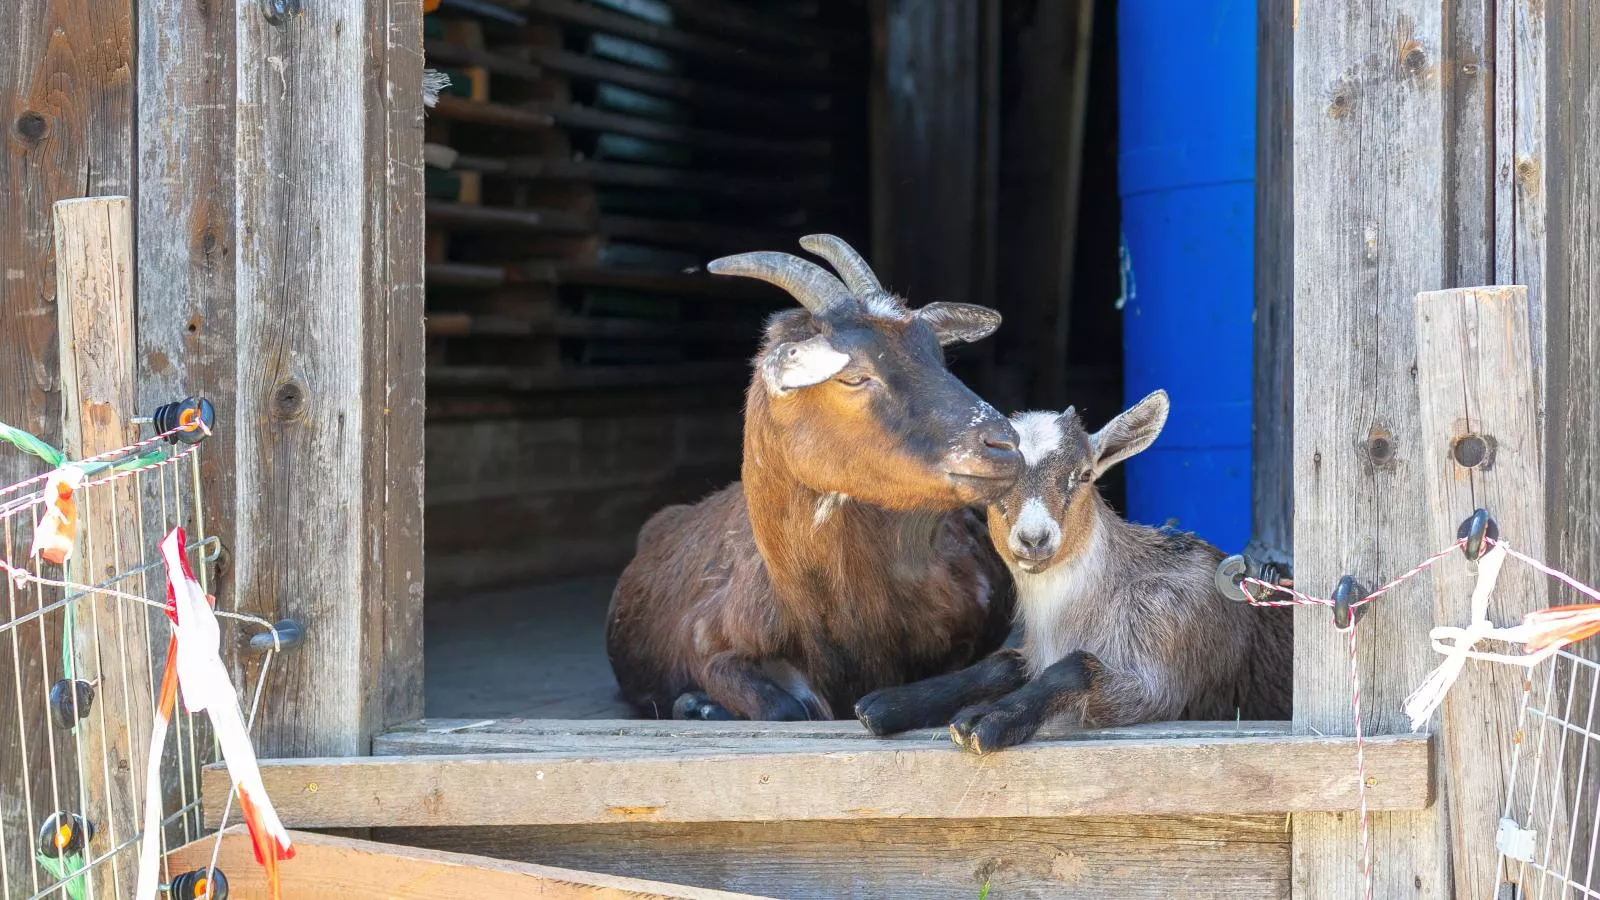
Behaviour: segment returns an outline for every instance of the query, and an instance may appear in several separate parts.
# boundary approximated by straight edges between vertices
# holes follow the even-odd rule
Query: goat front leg
[[[949,726],[953,741],[969,752],[983,754],[1019,744],[1031,738],[1045,720],[1081,701],[1085,693],[1092,690],[1102,671],[1098,658],[1083,651],[1075,651],[1047,668],[1035,678],[1016,690],[993,702],[969,707],[958,712]]]
[[[879,736],[948,724],[957,712],[970,705],[1006,695],[1026,682],[1026,666],[1021,654],[1015,650],[1006,649],[994,653],[968,668],[905,685],[881,689],[862,697],[855,706],[856,717],[873,734]]]
[[[758,661],[731,651],[714,654],[705,664],[700,682],[704,695],[685,694],[676,705],[705,706],[696,718],[741,718],[765,721],[803,721],[811,718],[804,703],[781,686],[768,675]],[[717,709],[729,712],[732,716],[717,715]]]

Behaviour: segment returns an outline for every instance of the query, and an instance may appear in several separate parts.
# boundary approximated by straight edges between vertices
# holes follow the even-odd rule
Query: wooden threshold
[[[387,735],[377,740],[377,752],[424,755],[262,761],[267,787],[287,825],[303,828],[394,826],[493,826],[652,822],[660,823],[1170,815],[1257,814],[1352,810],[1356,805],[1355,742],[1350,738],[1283,734],[1229,734],[1235,723],[1131,729],[1047,739],[981,758],[961,753],[942,732],[920,732],[892,740],[870,739],[853,723],[801,723],[798,728],[773,730],[765,723],[718,723],[698,734],[678,723],[652,733],[643,722],[582,722],[557,733],[492,733],[490,723]],[[1367,739],[1368,807],[1374,810],[1423,809],[1431,803],[1430,736],[1392,735]],[[221,809],[228,783],[225,771],[212,766],[202,777],[207,812]]]
[[[342,900],[459,900],[506,897],[534,897],[558,900],[739,900],[758,895],[733,893],[457,853],[423,849],[303,832],[292,832],[296,858],[279,864],[282,898],[338,897]],[[255,862],[247,832],[239,825],[225,831],[216,865],[226,876],[232,900],[265,900],[268,896],[262,867]],[[168,871],[177,874],[209,866],[214,842],[207,837],[168,853]]]

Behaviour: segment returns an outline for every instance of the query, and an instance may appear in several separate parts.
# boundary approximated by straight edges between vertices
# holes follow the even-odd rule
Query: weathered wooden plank
[[[850,739],[727,740],[710,749],[670,752],[652,746],[607,748],[603,740],[586,741],[582,751],[556,749],[545,753],[265,761],[262,774],[284,820],[295,827],[575,824],[626,821],[670,822],[1176,814],[1243,814],[1343,810],[1355,802],[1352,739],[1304,737],[1039,742],[982,759],[963,753],[948,742],[880,744]],[[1368,741],[1369,803],[1376,809],[1421,809],[1430,803],[1429,740],[1412,736],[1384,736]],[[219,802],[228,788],[225,769],[207,768],[203,795]],[[1063,772],[1095,772],[1093,779],[1064,778]],[[207,801],[208,816],[214,816],[222,804]]]
[[[339,896],[353,900],[476,900],[487,897],[532,897],[568,900],[736,900],[753,896],[463,854],[383,844],[329,835],[293,832],[296,858],[280,868],[283,897]],[[270,897],[262,868],[255,863],[247,831],[237,825],[225,832],[215,865],[227,876],[231,896],[243,900],[265,900]],[[215,841],[206,838],[168,853],[167,865],[170,872],[181,873],[211,866]]]
[[[1253,545],[1247,552],[1256,557],[1287,556],[1293,545],[1294,322],[1293,109],[1293,34],[1291,5],[1274,0],[1259,0],[1257,7],[1258,48],[1255,201],[1255,313],[1252,459]]]
[[[404,0],[337,0],[313,5],[275,26],[252,4],[237,9],[237,327],[238,421],[236,453],[237,536],[272,535],[272,540],[247,541],[234,556],[240,607],[270,619],[292,616],[307,622],[307,642],[275,670],[272,702],[265,705],[259,733],[263,752],[282,754],[350,754],[367,752],[371,735],[388,719],[415,715],[421,699],[422,253],[421,8]]]
[[[1574,164],[1572,155],[1584,152],[1580,145],[1567,146],[1559,137],[1547,147],[1553,124],[1547,97],[1551,89],[1550,72],[1575,82],[1586,82],[1587,66],[1574,57],[1568,61],[1546,36],[1546,21],[1552,10],[1575,26],[1591,17],[1587,4],[1514,2],[1494,4],[1493,146],[1491,194],[1494,219],[1494,269],[1480,280],[1527,286],[1530,318],[1530,344],[1534,366],[1544,380],[1566,376],[1546,366],[1547,271],[1561,271],[1550,266],[1547,238],[1552,169]],[[1546,387],[1542,380],[1539,387],[1541,412],[1545,409]],[[1550,341],[1561,342],[1561,334],[1551,333]]]
[[[1444,104],[1444,229],[1442,246],[1446,285],[1458,286],[1481,284],[1495,280],[1496,206],[1495,174],[1496,124],[1495,69],[1503,63],[1494,46],[1496,5],[1492,0],[1454,0],[1444,5],[1444,53],[1437,66]]]
[[[453,159],[454,168],[515,178],[637,187],[657,187],[751,199],[805,200],[809,204],[826,203],[828,198],[815,196],[830,187],[827,175],[789,175],[762,178],[739,174],[600,161],[539,157],[488,157],[462,154]]]
[[[135,407],[135,336],[133,226],[131,203],[126,196],[57,201],[54,208],[63,451],[71,458],[80,459],[124,447],[138,439],[137,429],[131,422]],[[142,809],[135,773],[145,772],[152,718],[149,620],[143,607],[130,608],[124,600],[93,594],[74,602],[72,638],[75,671],[69,676],[97,684],[94,711],[81,729],[75,762],[81,781],[86,815],[113,848],[139,834]],[[140,565],[145,560],[138,488],[130,478],[79,491],[80,532],[68,570],[72,580],[93,585]],[[112,858],[95,879],[100,889],[124,894],[135,881],[137,861],[129,853]]]
[[[742,67],[784,82],[826,83],[827,79],[827,55],[822,53],[776,54],[771,52],[751,53],[742,45],[667,25],[662,25],[573,0],[517,0],[516,6],[541,16],[637,40],[652,45],[693,54]]]
[[[375,755],[408,755],[454,753],[470,738],[477,753],[495,750],[518,752],[525,748],[521,741],[526,738],[630,736],[682,742],[709,739],[772,739],[809,738],[937,744],[950,738],[944,729],[917,730],[883,738],[875,737],[853,721],[785,722],[646,720],[630,719],[573,721],[549,719],[506,719],[488,720],[427,718],[397,726],[374,740]],[[1263,737],[1286,736],[1289,732],[1288,722],[1165,722],[1115,728],[1086,730],[1050,722],[1037,735],[1041,740],[1145,740],[1226,737]]]
[[[1294,34],[1294,556],[1296,584],[1325,596],[1345,573],[1374,588],[1437,550],[1427,540],[1416,394],[1411,369],[1415,346],[1412,299],[1418,291],[1444,287],[1444,114],[1439,67],[1444,63],[1442,5],[1428,0],[1338,1],[1300,8]],[[1427,635],[1435,612],[1426,576],[1374,603],[1357,629],[1364,729],[1378,734],[1403,730],[1402,701],[1435,663]],[[1326,607],[1302,607],[1296,614],[1294,726],[1300,732],[1351,733],[1351,664],[1345,636],[1333,630]],[[1373,897],[1449,897],[1447,841],[1439,809],[1372,817]],[[1294,816],[1295,896],[1308,898],[1361,896],[1363,880],[1357,815]]]
[[[0,420],[60,446],[60,393],[56,379],[57,349],[52,203],[85,195],[127,195],[132,189],[132,0],[106,0],[90,3],[55,0],[19,0],[0,7],[0,168]],[[66,771],[52,786],[46,742],[36,737],[23,751],[19,735],[48,736],[50,728],[43,703],[26,698],[18,710],[15,690],[0,691],[0,740],[9,749],[0,758],[0,825],[7,843],[0,853],[0,880],[12,880],[14,892],[29,893],[43,876],[29,856],[26,840],[42,823],[29,820],[29,803],[48,806],[56,790],[75,797],[76,785]],[[8,638],[0,649],[0,671],[19,673],[26,687],[43,689],[60,676],[61,617],[51,615],[12,646]],[[42,462],[8,449],[0,450],[0,486],[43,471]],[[15,544],[3,552],[26,552],[31,534],[13,534]],[[32,604],[32,596],[21,596],[19,603]]]
[[[1426,469],[1430,543],[1443,547],[1456,538],[1458,524],[1478,506],[1486,507],[1498,522],[1503,539],[1520,551],[1541,559],[1545,554],[1542,439],[1539,428],[1537,375],[1532,366],[1526,288],[1518,286],[1440,291],[1420,294],[1416,298],[1417,367],[1422,428],[1419,461]],[[1456,897],[1487,897],[1495,893],[1496,858],[1482,849],[1494,845],[1496,828],[1507,794],[1507,781],[1518,762],[1530,767],[1534,759],[1533,742],[1515,739],[1521,726],[1523,670],[1470,663],[1449,693],[1443,712],[1442,742],[1445,784],[1449,785],[1449,823]],[[1524,613],[1546,606],[1545,576],[1515,562],[1501,571],[1489,618],[1502,625],[1519,623]],[[1433,570],[1438,623],[1465,627],[1471,622],[1470,599],[1475,578],[1463,558],[1452,556]],[[1551,828],[1565,813],[1552,811]]]
[[[724,823],[664,825],[633,823],[572,827],[382,829],[380,839],[509,858],[803,900],[975,900],[988,885],[990,897],[1011,900],[1055,900],[1066,897],[1100,897],[1121,900],[1218,900],[1287,898],[1289,894],[1289,849],[1286,817],[1137,817],[1124,818],[1010,819],[919,821]]]

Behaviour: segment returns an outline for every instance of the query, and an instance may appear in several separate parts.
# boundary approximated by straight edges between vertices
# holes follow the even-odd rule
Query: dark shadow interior
[[[1075,405],[1093,425],[1116,413],[1121,400],[1115,2],[1095,3],[1092,32],[1080,38],[1074,5],[1015,0],[994,4],[781,0],[736,3],[593,0],[575,16],[551,17],[457,0],[426,17],[429,63],[453,81],[428,118],[428,329],[426,714],[435,717],[609,718],[630,715],[617,697],[601,638],[611,588],[645,519],[663,505],[692,501],[739,476],[742,395],[763,317],[787,303],[775,288],[706,276],[704,262],[726,253],[768,248],[797,252],[800,235],[832,231],[865,251],[888,285],[917,304],[966,299],[1000,308],[1007,322],[994,338],[952,356],[951,367],[1002,411]],[[1120,504],[1120,476],[1103,487]]]

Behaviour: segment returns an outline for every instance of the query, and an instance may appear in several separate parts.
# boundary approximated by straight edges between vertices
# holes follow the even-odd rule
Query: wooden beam
[[[1355,803],[1353,740],[1311,737],[1039,742],[980,759],[961,752],[947,741],[877,743],[845,739],[709,740],[702,745],[570,737],[550,742],[543,753],[264,761],[263,776],[284,820],[294,827],[328,827],[567,824],[633,821],[672,822],[1170,814],[1242,814],[1348,810]],[[1430,801],[1429,739],[1409,736],[1377,737],[1368,741],[1369,805],[1378,810],[1425,808]],[[207,814],[213,817],[228,786],[226,771],[209,767],[203,775]],[[1094,772],[1094,778],[1062,778],[1062,772]]]
[[[236,317],[237,437],[233,569],[239,608],[271,620],[292,616],[307,624],[306,644],[277,663],[257,734],[264,755],[365,754],[374,733],[421,710],[422,472],[423,383],[421,10],[408,0],[326,0],[277,25],[253,11],[236,17],[237,130]]]
[[[463,154],[454,158],[454,168],[513,178],[638,187],[647,187],[698,192],[745,199],[806,201],[808,206],[829,202],[830,198],[815,196],[828,190],[831,182],[827,175],[783,175],[779,177],[761,178],[735,174],[601,161],[544,157],[489,157]]]
[[[1444,75],[1455,63],[1443,57],[1443,5],[1431,0],[1334,0],[1301,7],[1294,31],[1294,412],[1294,571],[1296,586],[1326,597],[1346,573],[1373,589],[1440,549],[1428,542],[1415,383],[1411,371],[1415,348],[1412,301],[1417,292],[1444,287]],[[1427,638],[1436,610],[1426,576],[1373,602],[1356,628],[1363,728],[1371,735],[1407,730],[1401,703],[1438,661]],[[1294,723],[1299,733],[1352,734],[1352,665],[1346,635],[1334,630],[1328,607],[1298,607],[1295,618]],[[1447,836],[1440,808],[1371,816],[1371,846],[1375,848],[1372,897],[1438,898],[1451,896]],[[1360,817],[1346,813],[1293,817],[1296,898],[1349,898],[1363,893]]]
[[[585,826],[527,826],[512,828],[377,829],[382,840],[526,861],[804,900],[977,900],[987,888],[989,898],[1115,898],[1119,900],[1288,900],[1290,893],[1288,821],[1282,816],[1035,818],[676,824],[625,823]]]
[[[374,740],[374,755],[430,755],[467,752],[527,752],[534,747],[528,741],[604,736],[652,738],[680,743],[711,739],[793,739],[800,738],[922,744],[935,743],[948,737],[944,729],[917,730],[883,738],[875,737],[852,721],[786,722],[694,721],[639,719],[557,720],[549,719],[510,719],[488,720],[427,718],[397,726]],[[1037,735],[1040,740],[1072,739],[1078,741],[1189,739],[1223,737],[1282,737],[1291,733],[1288,722],[1194,722],[1182,721],[1088,730],[1048,722]]]
[[[550,900],[737,900],[756,896],[488,858],[480,856],[398,846],[320,834],[292,832],[296,858],[279,866],[282,897],[340,897],[349,900],[474,900],[497,897],[535,897]],[[225,831],[215,864],[227,878],[231,897],[237,900],[266,900],[269,896],[262,869],[255,861],[247,832],[239,825]],[[167,871],[181,873],[210,866],[215,842],[208,837],[168,853]]]
[[[1252,558],[1288,563],[1293,539],[1294,322],[1293,109],[1293,34],[1291,5],[1275,0],[1257,0],[1258,40],[1254,263],[1255,273],[1252,471]]]
[[[1489,510],[1506,542],[1536,559],[1545,558],[1543,468],[1538,412],[1538,379],[1532,364],[1526,287],[1517,286],[1436,291],[1417,295],[1415,308],[1418,382],[1422,428],[1419,455],[1427,470],[1428,530],[1431,544],[1444,547],[1457,538],[1457,526],[1479,505]],[[1494,845],[1497,825],[1507,796],[1507,780],[1518,764],[1531,768],[1535,757],[1534,742],[1511,739],[1520,727],[1525,671],[1503,666],[1469,664],[1449,693],[1443,711],[1442,745],[1456,897],[1495,896],[1497,859],[1481,849]],[[1490,612],[1491,622],[1516,625],[1525,613],[1546,606],[1546,576],[1516,562],[1502,569]],[[1465,627],[1472,621],[1470,602],[1475,577],[1464,558],[1452,555],[1433,570],[1437,623]],[[1566,811],[1552,809],[1540,827],[1558,827]],[[1551,802],[1559,802],[1565,794],[1552,793]]]
[[[133,228],[131,204],[126,196],[57,201],[54,216],[63,450],[73,460],[127,447],[138,439],[135,415],[135,335]],[[93,594],[74,602],[72,638],[74,672],[63,676],[95,683],[97,715],[82,724],[73,766],[81,779],[85,806],[81,813],[115,846],[139,833],[142,810],[129,781],[145,771],[152,720],[149,618],[144,607],[129,608],[123,600]],[[129,478],[78,492],[80,531],[68,574],[79,583],[96,584],[140,566],[146,558],[137,483]],[[113,858],[103,888],[134,883],[137,862],[130,853]]]
[[[516,0],[516,7],[544,17],[617,35],[664,48],[693,54],[746,68],[777,81],[810,84],[827,84],[829,80],[826,53],[782,54],[748,52],[745,45],[699,34],[669,25],[662,25],[574,0]]]

